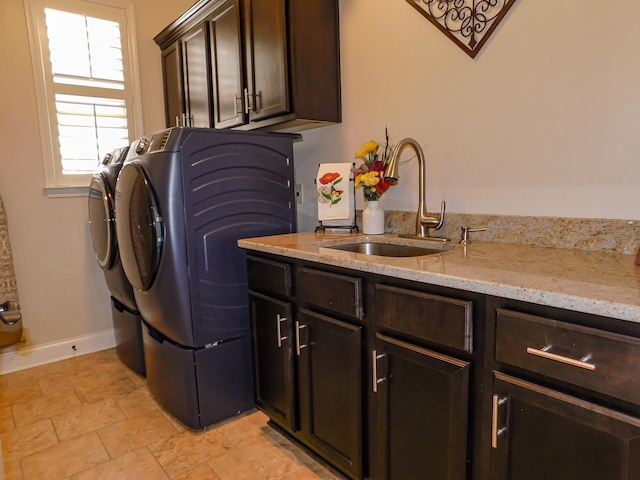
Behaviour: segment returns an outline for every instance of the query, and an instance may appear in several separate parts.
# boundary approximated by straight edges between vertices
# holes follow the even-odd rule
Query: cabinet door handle
[[[531,347],[527,347],[526,352],[530,354],[551,360],[592,371],[596,370],[596,365],[588,362],[592,355],[587,355],[580,359],[575,359],[568,357],[555,354],[550,351],[552,345],[549,345],[539,349]]]
[[[297,356],[301,356],[301,351],[302,349],[307,347],[307,344],[301,344],[301,330],[307,328],[307,325],[302,325],[297,321],[295,322],[296,332],[296,352]]]
[[[280,314],[277,314],[276,322],[277,332],[277,342],[278,348],[282,348],[282,341],[287,339],[289,337],[285,336],[282,336],[281,329],[281,323],[287,321],[287,317],[281,317]]]
[[[494,449],[498,448],[498,437],[507,431],[507,427],[505,426],[500,429],[498,425],[499,419],[499,407],[507,402],[508,398],[506,397],[501,398],[496,394],[493,395],[492,410],[492,419],[491,440],[491,444]]]
[[[245,108],[244,112],[245,114],[249,114],[254,109],[253,94],[250,94],[247,88],[244,89]]]
[[[181,120],[179,115],[176,115],[175,120],[175,126],[177,127],[181,127]]]
[[[238,96],[235,92],[234,94],[234,109],[236,114],[242,114],[243,112],[243,108],[242,103],[243,105],[243,100],[242,96]],[[238,102],[240,102],[240,109],[238,109]]]
[[[377,350],[374,349],[372,352],[372,389],[375,394],[378,390],[378,384],[379,384],[385,381],[385,377],[378,378],[378,370],[377,363],[378,365],[378,360],[383,358],[386,354],[377,354]]]

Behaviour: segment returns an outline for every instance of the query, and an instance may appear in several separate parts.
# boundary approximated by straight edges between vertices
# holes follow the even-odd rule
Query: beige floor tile
[[[13,405],[13,414],[16,426],[18,427],[46,419],[58,414],[63,414],[83,405],[73,390],[69,392],[59,392],[54,395],[45,395],[25,402],[19,403]]]
[[[15,428],[15,426],[12,407],[9,405],[4,406],[0,406],[0,433],[6,432]]]
[[[2,446],[4,461],[12,460],[38,451],[49,447],[58,443],[58,439],[54,430],[51,420],[47,419],[42,421],[27,425],[2,434]]]
[[[52,421],[60,441],[70,440],[84,434],[125,420],[126,418],[113,399],[108,399],[98,403],[88,404],[74,409],[65,413],[56,415],[52,417]]]
[[[95,383],[79,386],[75,386],[75,390],[83,403],[97,403],[111,397],[116,397],[128,394],[135,390],[136,386],[126,373],[103,379],[98,379]]]
[[[147,448],[141,448],[131,453],[89,469],[73,476],[71,480],[160,480],[169,478]]]
[[[84,385],[92,385],[99,379],[91,369],[80,369],[76,368],[71,364],[67,363],[66,368],[55,372],[48,376],[40,378],[38,382],[43,394],[50,395],[73,392],[75,388]]]
[[[128,418],[134,417],[158,409],[157,405],[153,399],[151,394],[145,384],[145,386],[136,389],[129,393],[116,398],[116,402],[120,408]]]
[[[175,480],[338,480],[335,476],[269,426],[267,416],[259,411],[250,412],[213,426],[206,432],[193,431],[179,422],[159,406],[150,393],[145,379],[119,364],[115,348],[0,377],[0,424],[7,480],[55,479],[76,480],[151,480],[171,478]],[[40,421],[41,416],[51,416]]]
[[[61,480],[111,460],[96,433],[92,432],[82,436],[53,446],[22,458],[22,464],[24,480]]]
[[[20,371],[3,376],[4,381],[0,383],[0,407],[11,405],[15,403],[24,402],[42,396],[37,380],[34,376],[24,374],[19,376]]]
[[[237,417],[215,428],[228,439],[231,444],[235,446],[248,443],[264,435],[263,428],[271,428],[266,426],[266,416],[261,412],[256,412],[246,415]]]
[[[22,469],[20,459],[16,459],[11,461],[4,461],[4,468],[5,480],[22,480],[23,478],[22,473]]]
[[[178,433],[174,427],[169,423],[159,410],[158,410],[134,417],[98,430],[98,434],[107,450],[112,458],[116,458],[148,445],[168,438]]]
[[[148,448],[171,478],[181,475],[226,453],[230,447],[228,441],[216,429],[205,432],[186,431],[170,438],[150,445]]]
[[[220,457],[208,463],[208,464],[222,480],[282,480],[305,466],[289,456],[266,438],[262,437],[231,451],[227,454]]]
[[[184,474],[174,478],[174,480],[221,480],[210,467],[206,465],[201,465],[193,470]]]
[[[96,355],[90,363],[90,367],[95,374],[100,378],[106,378],[123,374],[128,375],[130,369],[119,360],[115,349],[98,352],[102,355]]]

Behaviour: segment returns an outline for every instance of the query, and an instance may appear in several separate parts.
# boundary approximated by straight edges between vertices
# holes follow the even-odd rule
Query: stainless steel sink
[[[411,257],[442,253],[447,250],[439,249],[435,249],[403,245],[367,242],[356,243],[331,246],[325,247],[328,248],[352,252],[371,255],[390,257]]]

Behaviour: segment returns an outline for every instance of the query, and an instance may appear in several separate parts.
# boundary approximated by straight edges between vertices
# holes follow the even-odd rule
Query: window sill
[[[89,186],[69,186],[67,187],[44,187],[43,190],[49,198],[79,197],[87,197],[89,192]]]

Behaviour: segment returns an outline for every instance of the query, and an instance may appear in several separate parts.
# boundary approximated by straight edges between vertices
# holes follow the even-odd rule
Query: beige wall
[[[325,161],[350,161],[361,143],[372,137],[381,140],[386,124],[394,141],[409,135],[424,144],[428,162],[428,204],[433,211],[443,198],[452,212],[640,219],[640,60],[637,53],[640,35],[634,20],[640,16],[640,1],[620,0],[606,4],[592,0],[519,0],[475,60],[465,54],[403,0],[341,0],[343,124],[303,133],[304,141],[296,145],[297,182],[304,184],[306,201],[300,208],[301,230],[316,226],[313,180],[318,163]],[[39,345],[111,328],[107,288],[91,253],[84,198],[49,199],[42,191],[43,179],[35,100],[23,0],[0,1],[0,42],[4,57],[0,88],[0,137],[3,149],[0,159],[0,190],[7,208],[24,319],[31,343]],[[160,55],[152,37],[190,5],[191,0],[135,0],[145,132],[163,127]],[[414,211],[417,204],[416,162],[401,166],[401,182],[383,198],[384,208]]]
[[[109,296],[102,273],[93,257],[87,221],[87,202],[85,197],[48,198],[42,188],[44,184],[33,77],[23,0],[1,0],[0,5],[0,44],[3,54],[3,69],[0,79],[0,137],[2,148],[0,159],[0,189],[7,211],[19,293],[29,345],[39,345],[84,335],[111,328]],[[142,89],[143,120],[145,131],[163,129],[162,82],[159,50],[152,38],[191,4],[192,0],[134,0]]]
[[[640,31],[635,20],[640,13],[640,1],[618,0],[604,4],[593,0],[518,0],[479,54],[472,60],[404,0],[341,0],[343,124],[307,133],[297,148],[298,182],[304,183],[307,202],[300,210],[303,228],[316,224],[313,181],[318,163],[325,161],[353,161],[353,153],[369,138],[384,140],[384,126],[388,126],[392,141],[411,136],[424,145],[428,166],[428,209],[437,210],[443,199],[451,212],[640,219]],[[401,182],[382,199],[383,208],[414,211],[417,206],[416,161],[400,168]]]

